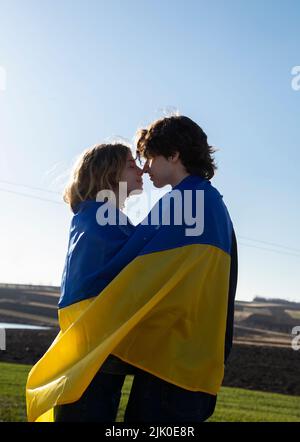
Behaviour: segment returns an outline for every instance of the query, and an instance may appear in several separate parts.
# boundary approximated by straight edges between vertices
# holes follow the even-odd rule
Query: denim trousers
[[[125,363],[117,358],[108,359],[106,365],[102,366],[80,399],[74,403],[56,406],[54,410],[54,422],[99,422],[108,423],[115,422],[120,402],[123,385],[127,374],[133,374],[134,377],[124,417],[124,422],[131,423],[194,423],[203,422],[209,418],[214,412],[217,397],[206,393],[187,390],[165,381],[149,373]]]

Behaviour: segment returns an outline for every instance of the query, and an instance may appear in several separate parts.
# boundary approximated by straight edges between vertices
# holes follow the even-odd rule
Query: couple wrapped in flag
[[[199,393],[216,399],[224,376],[224,367],[232,345],[234,302],[237,279],[237,251],[235,235],[231,219],[221,194],[209,182],[215,168],[211,155],[212,151],[201,128],[188,117],[167,117],[154,123],[140,134],[137,147],[147,160],[143,171],[136,165],[129,148],[120,144],[95,146],[84,153],[73,173],[72,181],[64,195],[73,210],[68,249],[62,281],[58,312],[60,332],[48,350],[32,369],[28,377],[26,390],[28,421],[55,421],[55,410],[64,410],[68,404],[78,404],[109,357],[113,356],[179,391]],[[116,202],[119,195],[118,184],[125,181],[129,192],[142,189],[142,172],[148,172],[155,186],[172,185],[172,190],[159,200],[142,223],[134,227],[122,211],[123,201]],[[116,197],[114,202],[99,199],[99,191],[110,188]]]

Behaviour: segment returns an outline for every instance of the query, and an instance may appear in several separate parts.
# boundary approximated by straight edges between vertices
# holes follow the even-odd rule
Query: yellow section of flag
[[[185,389],[217,394],[222,383],[224,372],[224,351],[230,267],[231,256],[219,248],[205,244],[195,244],[139,256],[123,269],[119,274],[97,297],[79,302],[59,310],[59,319],[61,330],[50,348],[32,369],[29,375],[26,388],[27,412],[29,421],[53,421],[52,409],[55,405],[70,403],[79,399],[109,354],[114,354],[127,362]]]

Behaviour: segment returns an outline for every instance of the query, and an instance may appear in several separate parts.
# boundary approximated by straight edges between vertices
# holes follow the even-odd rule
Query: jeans
[[[121,395],[122,388],[126,375],[120,375],[98,372],[84,393],[78,401],[68,404],[60,405],[54,407],[54,422],[99,422],[106,423],[115,422]]]
[[[115,422],[116,418],[124,382],[127,374],[133,375],[140,370],[131,365],[124,362],[120,359],[113,355],[109,355],[79,400],[75,402],[54,407],[54,422],[100,422],[104,423]]]
[[[163,422],[174,423],[195,423],[204,421],[213,414],[216,403],[216,396],[205,393],[186,390],[121,361],[117,371],[117,362],[114,356],[111,364],[105,364],[109,372],[104,372],[102,366],[80,399],[74,403],[56,406],[54,410],[54,422],[97,422],[108,423],[115,422],[121,397],[122,389],[126,375],[126,368],[130,374],[135,373],[124,417],[124,423],[159,423]],[[112,369],[120,373],[124,370],[124,374],[115,374]]]
[[[194,423],[203,422],[213,414],[216,404],[217,396],[201,392],[196,392],[187,390],[165,381],[146,372],[135,375],[132,386],[123,422],[132,423]]]

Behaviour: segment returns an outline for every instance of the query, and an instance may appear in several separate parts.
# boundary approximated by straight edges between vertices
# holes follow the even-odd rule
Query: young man
[[[210,283],[198,287],[203,290],[202,296],[208,299],[202,303],[202,313],[195,319],[209,321],[215,326],[203,328],[203,332],[219,335],[216,340],[211,336],[198,336],[199,341],[211,341],[213,346],[219,345],[223,350],[225,364],[231,349],[233,332],[234,304],[237,280],[237,248],[235,234],[225,205],[222,201],[222,197],[216,189],[212,187],[209,181],[213,176],[216,168],[212,155],[214,151],[207,141],[207,136],[197,124],[185,116],[175,116],[156,121],[147,129],[142,130],[138,133],[137,146],[138,156],[147,159],[143,171],[148,174],[155,187],[161,188],[166,185],[171,185],[173,190],[190,191],[204,190],[204,231],[190,242],[187,237],[179,246],[188,248],[191,244],[206,247],[206,260],[211,260],[213,266],[217,259],[226,259],[224,252],[230,259],[229,273],[223,275],[220,267],[213,276],[219,279],[219,285],[228,283],[225,291],[219,293],[220,297],[214,296],[216,281],[212,279]],[[125,415],[125,422],[154,422],[159,421],[168,422],[198,422],[206,420],[214,412],[216,401],[216,394],[209,394],[211,382],[206,383],[205,391],[193,391],[186,389],[145,372],[137,374],[134,379]],[[208,357],[202,361],[209,364],[218,357],[216,350],[207,345]],[[198,278],[210,278],[209,271],[199,263]],[[206,376],[218,376],[212,366],[206,372]],[[212,307],[211,303],[223,305],[222,311]],[[216,248],[222,251],[220,256],[216,258],[214,254]],[[174,358],[169,364],[179,364],[174,353]],[[184,289],[188,290],[187,284],[182,291],[182,298],[187,294]],[[213,311],[218,315],[210,317]],[[191,248],[188,253],[196,252]],[[198,254],[204,252],[198,248]],[[189,363],[193,364],[193,356]]]

